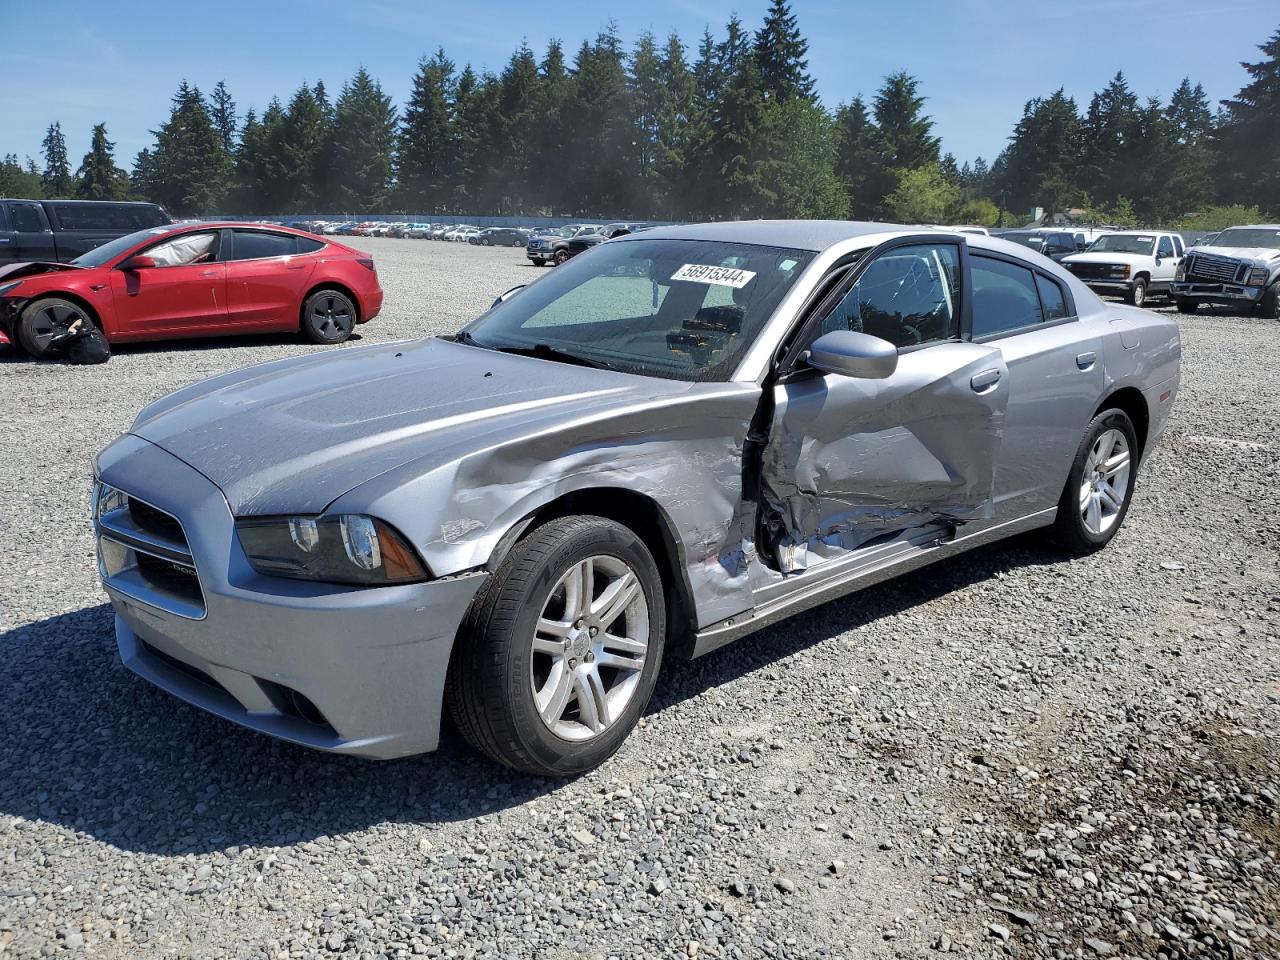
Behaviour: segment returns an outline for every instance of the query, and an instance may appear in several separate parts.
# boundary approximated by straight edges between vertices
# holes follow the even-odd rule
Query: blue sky
[[[549,38],[562,38],[569,53],[613,18],[629,46],[646,28],[663,37],[674,28],[693,51],[706,25],[718,34],[733,9],[752,30],[759,24],[769,0],[647,0],[639,2],[416,2],[401,0],[222,0],[215,4],[161,4],[116,0],[104,6],[0,0],[0,21],[5,25],[7,77],[0,99],[0,152],[36,156],[47,124],[56,118],[66,134],[73,165],[85,154],[92,124],[105,120],[123,166],[151,139],[149,133],[167,114],[169,97],[184,76],[207,91],[224,78],[241,108],[261,108],[274,93],[284,98],[303,81],[323,80],[333,93],[363,63],[398,103],[404,100],[418,59],[442,44],[455,62],[498,71],[523,38],[540,54]],[[824,102],[833,106],[860,93],[869,99],[884,74],[904,68],[917,76],[944,146],[962,160],[997,155],[1027,99],[1064,87],[1085,108],[1090,96],[1122,68],[1139,95],[1167,97],[1184,74],[1202,83],[1213,101],[1233,95],[1246,81],[1239,61],[1260,59],[1256,47],[1280,26],[1277,0],[927,0],[852,0],[845,2],[794,0],[793,8],[810,43],[810,68]]]

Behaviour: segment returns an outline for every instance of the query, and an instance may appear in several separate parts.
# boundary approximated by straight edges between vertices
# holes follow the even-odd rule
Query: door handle
[[[208,271],[203,271],[200,275],[205,278],[210,278],[218,276],[218,271],[214,270]]]
[[[297,265],[290,265],[285,268],[291,270],[301,270],[305,269],[306,264],[301,264]]]
[[[1087,371],[1093,367],[1096,361],[1096,352],[1085,352],[1076,355],[1076,364],[1079,369],[1083,371]]]
[[[994,388],[998,383],[1001,378],[1001,371],[997,369],[989,369],[976,374],[970,379],[971,387],[975,392],[982,393]]]

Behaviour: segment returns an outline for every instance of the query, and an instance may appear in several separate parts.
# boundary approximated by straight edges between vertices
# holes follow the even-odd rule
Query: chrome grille
[[[132,598],[189,619],[201,619],[205,613],[205,602],[195,563],[180,521],[174,516],[129,495],[125,506],[97,517],[100,573],[106,585]]]
[[[1191,254],[1186,272],[1188,279],[1197,279],[1215,282],[1244,282],[1244,277],[1240,276],[1242,272],[1247,274],[1248,266],[1236,260],[1207,254]]]

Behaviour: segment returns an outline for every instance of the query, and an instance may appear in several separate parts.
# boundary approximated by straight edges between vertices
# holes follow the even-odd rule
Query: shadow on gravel
[[[474,757],[450,734],[435,754],[384,763],[333,756],[274,741],[192,708],[127,673],[116,657],[110,607],[105,604],[0,632],[0,712],[7,734],[0,743],[0,814],[46,821],[128,850],[169,855],[204,852],[242,845],[283,846],[390,822],[441,823],[469,819],[518,805],[568,782],[521,776]],[[658,712],[821,641],[1014,567],[1052,563],[1062,559],[1025,537],[926,569],[927,574],[877,586],[775,626],[692,663],[667,663],[649,712]]]
[[[334,348],[329,346],[310,344],[296,332],[269,333],[140,342],[120,344],[111,347],[112,356],[144,355],[160,353],[178,354],[239,347],[243,348],[288,345],[312,346],[317,352]],[[0,346],[0,362],[58,364],[66,364],[66,360],[58,358],[39,362],[23,351],[11,346]],[[345,343],[359,343],[363,338],[359,332],[352,334]]]

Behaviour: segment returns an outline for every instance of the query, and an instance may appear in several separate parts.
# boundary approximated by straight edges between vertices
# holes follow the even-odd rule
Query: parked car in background
[[[646,222],[614,222],[605,225],[599,229],[599,233],[609,239],[630,234],[643,229],[649,226]]]
[[[432,225],[428,223],[409,223],[404,225],[403,232],[403,236],[416,239],[423,239],[427,237],[432,229]]]
[[[484,754],[524,772],[567,777],[612,756],[644,712],[667,656],[698,656],[812,606],[999,539],[1044,527],[1078,555],[1102,549],[1124,523],[1138,472],[1165,427],[1179,384],[1179,329],[1174,319],[1102,301],[1068,272],[1032,251],[985,238],[876,224],[749,221],[662,228],[613,240],[507,297],[455,335],[282,360],[220,375],[153,402],[95,461],[93,525],[124,667],[186,701],[244,726],[323,750],[388,759],[435,749],[446,708],[467,741]]]
[[[356,326],[378,315],[383,297],[373,260],[366,254],[324,238],[288,228],[244,223],[190,223],[145,229],[108,242],[66,264],[26,263],[0,266],[0,329],[36,358],[46,355],[54,338],[77,320],[96,325],[110,343],[251,333],[299,331],[316,344],[337,344],[348,338]]]
[[[529,238],[529,234],[519,228],[509,227],[491,227],[479,231],[467,239],[470,244],[485,246],[525,246]]]
[[[1031,230],[1018,230],[996,231],[995,236],[1030,248],[1055,261],[1060,261],[1067,256],[1085,250],[1087,246],[1087,238],[1083,231],[1033,229]]]
[[[601,226],[592,224],[572,224],[534,234],[526,246],[526,257],[537,266],[543,266],[550,262],[558,264],[564,262],[572,255],[568,248],[568,240],[578,237],[601,234]]]
[[[453,242],[466,242],[468,237],[479,232],[478,228],[472,225],[463,224],[453,228],[444,234],[444,239]]]
[[[1185,251],[1182,237],[1176,233],[1156,231],[1118,231],[1100,236],[1083,252],[1064,257],[1061,263],[1097,293],[1123,296],[1128,303],[1142,307],[1150,294],[1167,295]]]
[[[1179,311],[1192,313],[1203,303],[1255,308],[1261,316],[1280,320],[1280,225],[1265,224],[1227,228],[1208,245],[1198,244],[1190,249],[1172,285],[1173,294]]]
[[[106,242],[142,229],[161,226],[173,222],[163,208],[153,203],[102,201],[0,199],[0,263],[31,261],[67,262]]]
[[[967,234],[987,236],[990,235],[989,229],[985,227],[973,225],[955,225],[953,226],[943,226],[938,229]]]

